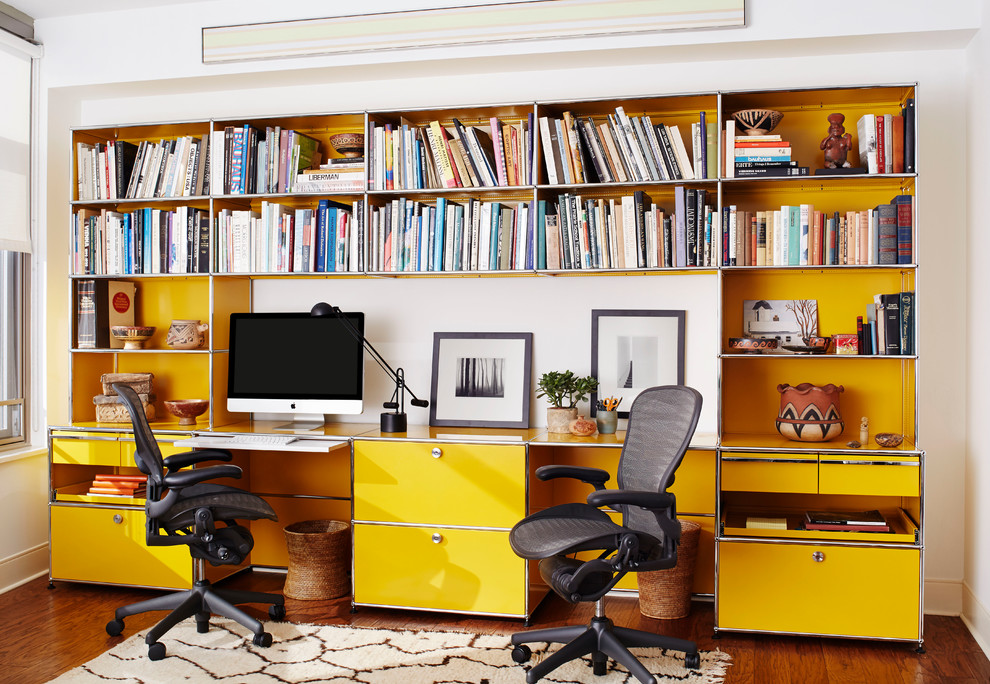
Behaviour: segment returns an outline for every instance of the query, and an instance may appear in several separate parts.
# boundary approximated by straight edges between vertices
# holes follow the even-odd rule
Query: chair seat
[[[617,548],[620,537],[625,534],[633,533],[640,537],[640,548],[653,548],[660,542],[649,534],[635,531],[613,522],[609,515],[600,509],[583,503],[565,503],[534,513],[516,524],[510,532],[509,541],[514,552],[524,559],[542,559],[557,555],[589,550],[613,551]]]
[[[191,486],[184,489],[179,500],[160,517],[162,527],[168,531],[172,531],[193,525],[196,510],[205,507],[212,510],[214,519],[222,521],[264,519],[277,520],[277,515],[268,503],[262,498],[238,488],[214,484],[204,483]]]

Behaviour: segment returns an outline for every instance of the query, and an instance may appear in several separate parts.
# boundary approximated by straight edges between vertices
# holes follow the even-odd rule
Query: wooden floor
[[[925,654],[917,654],[911,644],[832,639],[721,633],[719,640],[713,640],[713,608],[711,603],[695,602],[689,618],[665,621],[641,617],[635,598],[608,598],[605,611],[616,624],[656,631],[694,640],[702,650],[722,649],[734,658],[725,684],[905,683],[962,684],[990,682],[990,663],[959,618],[929,616],[925,618]],[[0,596],[0,683],[41,684],[93,658],[137,631],[153,625],[164,613],[127,617],[124,636],[109,638],[103,630],[115,607],[161,593],[157,592],[58,582],[52,590],[42,577]],[[489,619],[409,611],[362,608],[352,615],[348,597],[331,601],[286,601],[287,619],[298,622],[396,628],[438,628],[486,633],[511,633],[523,629],[521,621]],[[572,606],[552,595],[535,611],[533,628],[587,622],[593,612],[590,605]],[[265,591],[279,591],[285,576],[272,573],[244,573],[233,580],[233,585]],[[248,607],[248,611],[265,620],[267,615]]]

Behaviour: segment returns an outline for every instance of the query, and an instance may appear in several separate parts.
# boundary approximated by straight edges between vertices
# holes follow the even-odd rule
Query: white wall
[[[900,3],[898,13],[879,0],[829,4],[749,0],[747,29],[670,34],[663,36],[386,53],[216,66],[199,65],[199,26],[224,24],[231,15],[244,22],[280,18],[293,9],[269,3],[199,2],[187,12],[145,10],[39,21],[36,30],[46,45],[45,74],[48,98],[48,214],[50,255],[66,254],[69,126],[294,112],[313,112],[686,92],[705,90],[918,82],[920,135],[919,242],[920,404],[923,446],[928,450],[927,530],[926,579],[926,611],[958,615],[962,606],[963,552],[968,510],[959,494],[965,480],[966,427],[958,409],[959,388],[968,386],[966,356],[944,352],[946,340],[965,340],[967,269],[958,256],[966,238],[967,204],[960,198],[966,183],[966,100],[966,43],[980,24],[977,2],[955,2],[952,13],[922,0]],[[590,308],[688,308],[689,381],[712,387],[717,343],[712,332],[714,295],[701,286],[693,292],[679,291],[682,279],[637,278],[629,299],[602,296],[599,278],[321,281],[295,285],[267,281],[257,286],[258,303],[280,303],[286,287],[307,306],[321,299],[343,302],[416,330],[410,339],[387,341],[387,350],[404,363],[414,390],[427,385],[431,331],[517,328],[536,332],[535,373],[560,360],[576,367],[589,361]],[[91,43],[110,24],[118,34],[138,37],[142,47],[110,58]],[[69,322],[52,315],[49,334],[49,364],[64,364]],[[48,282],[51,311],[70,311],[60,262]],[[542,314],[538,298],[566,290],[571,302],[555,319]],[[973,589],[978,572],[990,568],[985,546],[981,558],[967,558],[965,575]],[[62,390],[54,380],[48,386],[52,415],[63,411]],[[324,4],[296,3],[299,16],[320,16]],[[362,11],[386,8],[387,3],[368,1]],[[392,310],[393,297],[411,306]],[[648,282],[652,295],[642,294],[640,282]],[[507,312],[520,315],[506,325]],[[484,306],[496,309],[489,321]],[[976,490],[968,506],[977,507]]]
[[[990,276],[983,257],[990,248],[990,235],[985,226],[985,199],[990,193],[990,181],[985,168],[986,149],[990,149],[990,133],[987,129],[986,116],[990,103],[986,85],[990,70],[990,35],[982,30],[968,50],[968,80],[970,99],[968,103],[967,146],[976,153],[969,155],[966,166],[966,195],[971,228],[963,251],[967,256],[966,310],[967,332],[967,368],[969,381],[966,393],[955,400],[961,419],[965,417],[969,438],[965,447],[965,477],[958,488],[965,501],[963,618],[980,641],[984,651],[990,653],[990,496],[990,447],[980,427],[990,414],[990,398],[983,390],[983,385],[990,376],[990,362],[983,351],[990,327],[982,295],[990,286]],[[982,0],[983,17],[990,17],[990,1]]]

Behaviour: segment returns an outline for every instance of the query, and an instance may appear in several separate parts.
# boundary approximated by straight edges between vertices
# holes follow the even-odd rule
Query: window
[[[0,438],[0,445],[24,441],[24,377],[23,360],[25,355],[24,278],[24,268],[25,256],[20,252],[0,251],[0,352]]]

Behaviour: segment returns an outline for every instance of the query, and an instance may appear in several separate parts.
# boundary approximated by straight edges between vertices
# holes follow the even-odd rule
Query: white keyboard
[[[275,446],[283,446],[294,442],[298,439],[297,436],[290,434],[240,434],[234,435],[228,438],[228,443],[233,446],[240,445]]]

